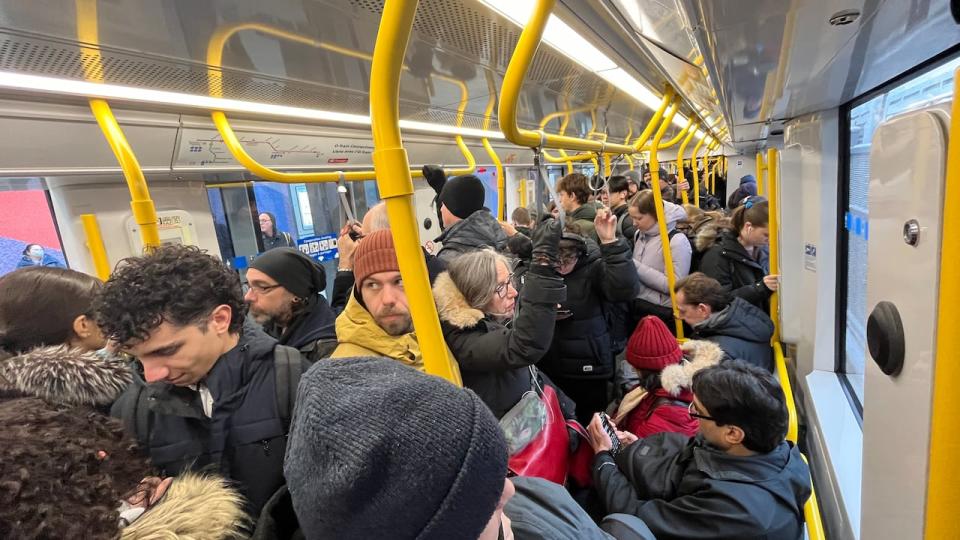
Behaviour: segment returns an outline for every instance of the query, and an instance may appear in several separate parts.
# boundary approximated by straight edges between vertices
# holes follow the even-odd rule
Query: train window
[[[63,250],[53,211],[47,192],[43,189],[38,180],[26,180],[27,186],[36,181],[35,189],[0,191],[0,276],[21,267],[36,265],[67,267],[67,262]]]
[[[871,144],[875,128],[892,116],[950,98],[952,94],[954,72],[960,65],[960,57],[956,57],[937,66],[896,82],[880,91],[853,102],[846,110],[846,182],[841,185],[841,199],[844,207],[840,225],[841,247],[840,276],[845,276],[845,281],[841,280],[838,316],[840,340],[838,370],[855,400],[858,409],[862,413],[864,401],[864,369],[868,356],[866,344],[867,298],[867,250],[869,234],[869,165]]]

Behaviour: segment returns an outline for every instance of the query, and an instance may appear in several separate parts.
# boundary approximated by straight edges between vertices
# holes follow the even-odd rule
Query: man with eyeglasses
[[[120,350],[134,356],[134,381],[113,405],[111,415],[121,418],[127,431],[136,438],[162,476],[174,476],[189,470],[208,470],[221,473],[236,483],[247,502],[246,510],[254,516],[284,481],[282,469],[288,419],[280,408],[275,361],[280,351],[287,359],[300,359],[297,350],[280,346],[257,325],[245,318],[246,310],[238,274],[197,247],[173,245],[122,261],[104,286],[94,305],[98,324],[106,337],[118,344]]]
[[[608,513],[628,514],[641,518],[659,540],[699,538],[760,539],[801,539],[803,534],[803,506],[811,492],[809,469],[796,446],[785,439],[788,426],[788,415],[783,390],[769,372],[740,361],[730,361],[697,372],[693,378],[694,401],[690,404],[689,415],[700,421],[699,433],[691,439],[675,433],[663,433],[642,439],[621,431],[616,432],[622,448],[616,456],[611,453],[612,442],[597,416],[588,428],[596,455],[594,459],[594,483]]]
[[[345,308],[336,321],[336,331],[339,344],[330,358],[340,358],[362,356],[377,356],[390,358],[423,371],[423,360],[414,329],[391,232],[387,229],[382,229],[365,236],[353,254],[353,270],[355,285]]]
[[[262,254],[252,262],[246,276],[250,288],[243,298],[249,307],[249,316],[263,326],[264,330],[282,344],[298,349],[304,357],[312,362],[328,356],[337,345],[336,334],[334,326],[335,315],[321,292],[327,287],[325,270],[311,258],[294,248],[277,248]]]

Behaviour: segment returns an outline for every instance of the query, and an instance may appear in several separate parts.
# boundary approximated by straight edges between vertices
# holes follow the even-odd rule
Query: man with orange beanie
[[[394,359],[420,370],[424,369],[422,356],[414,330],[390,229],[382,229],[365,236],[353,253],[353,269],[355,284],[345,308],[336,321],[336,332],[339,345],[330,358],[339,358],[363,356],[379,356]]]

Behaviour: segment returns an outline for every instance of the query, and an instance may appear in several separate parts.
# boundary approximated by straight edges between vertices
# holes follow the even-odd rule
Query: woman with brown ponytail
[[[731,229],[722,232],[715,245],[705,252],[701,262],[700,271],[716,280],[730,293],[766,310],[769,297],[779,288],[778,276],[769,274],[768,225],[768,202],[763,197],[750,196],[734,212],[731,219]]]

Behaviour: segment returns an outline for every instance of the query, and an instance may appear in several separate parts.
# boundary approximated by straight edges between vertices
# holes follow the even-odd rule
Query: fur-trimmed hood
[[[159,502],[128,526],[121,530],[120,539],[125,540],[188,538],[215,540],[241,538],[246,536],[244,529],[250,519],[243,513],[243,498],[223,478],[187,473],[177,477]]]
[[[695,249],[701,253],[705,252],[717,242],[719,235],[722,229],[720,220],[706,216],[706,219],[699,220],[691,225],[691,232],[694,236]]]
[[[128,368],[128,361],[122,358],[98,352],[89,352],[62,346],[40,347],[0,361],[0,396],[37,397],[53,404],[100,406],[111,404],[133,380],[132,372]]]
[[[433,286],[433,292],[437,307],[440,320],[460,329],[471,328],[480,322],[486,316],[483,312],[470,306],[450,276],[448,272],[443,272],[436,279]]]
[[[678,396],[683,390],[691,388],[694,374],[701,370],[719,363],[724,355],[723,351],[720,346],[710,341],[696,340],[691,340],[681,344],[681,349],[684,355],[685,361],[665,367],[661,372],[661,387],[673,396]]]

